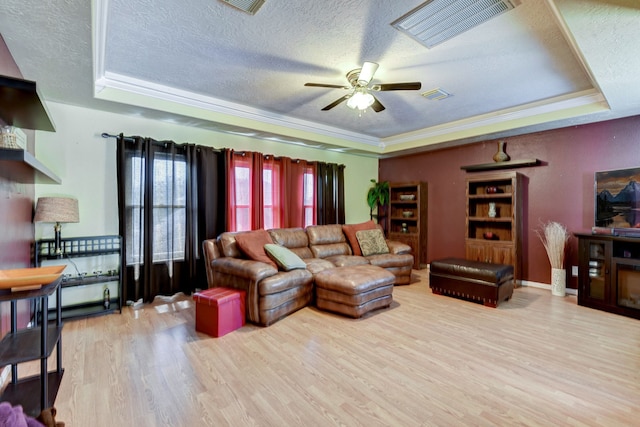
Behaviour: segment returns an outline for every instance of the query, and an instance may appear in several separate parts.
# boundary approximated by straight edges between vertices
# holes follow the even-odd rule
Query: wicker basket
[[[22,148],[17,144],[16,139],[16,133],[2,132],[1,137],[0,143],[0,147],[5,148],[18,149]]]

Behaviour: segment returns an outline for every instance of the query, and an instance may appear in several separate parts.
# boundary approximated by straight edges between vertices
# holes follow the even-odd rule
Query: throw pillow
[[[264,249],[264,244],[272,244],[273,242],[270,236],[266,230],[261,229],[242,233],[240,233],[235,236],[236,242],[241,251],[250,259],[263,262],[271,265],[275,268],[277,268],[276,264],[272,259],[268,257]]]
[[[383,234],[380,229],[375,229],[373,230],[361,230],[356,232],[356,236],[360,246],[363,256],[378,254],[390,253]]]
[[[285,271],[289,271],[295,269],[306,269],[306,263],[297,255],[286,247],[275,244],[265,244],[264,249],[268,256],[275,261],[280,268]]]
[[[362,230],[373,230],[377,228],[376,223],[372,220],[363,223],[355,224],[347,224],[343,225],[343,231],[352,249],[354,255],[361,256],[362,254],[360,246],[356,236],[356,232]]]

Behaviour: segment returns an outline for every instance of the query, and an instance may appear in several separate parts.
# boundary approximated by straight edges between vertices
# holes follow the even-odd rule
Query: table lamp
[[[55,254],[58,255],[62,254],[61,241],[61,223],[75,223],[79,222],[79,218],[78,203],[77,199],[66,197],[40,197],[37,202],[34,222],[48,222],[55,223],[54,229],[55,233]]]

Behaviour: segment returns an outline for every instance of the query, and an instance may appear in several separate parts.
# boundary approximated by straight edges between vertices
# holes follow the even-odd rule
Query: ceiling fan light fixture
[[[351,97],[347,101],[347,106],[352,109],[357,109],[362,111],[368,108],[375,102],[375,98],[371,94],[367,92],[365,88],[356,88],[354,92]]]

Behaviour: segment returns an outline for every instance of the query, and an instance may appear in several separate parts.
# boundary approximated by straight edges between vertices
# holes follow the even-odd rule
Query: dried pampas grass
[[[562,269],[564,265],[565,249],[566,243],[568,242],[570,235],[562,224],[555,222],[549,222],[541,224],[541,230],[536,230],[536,233],[541,240],[545,248],[552,268]]]

